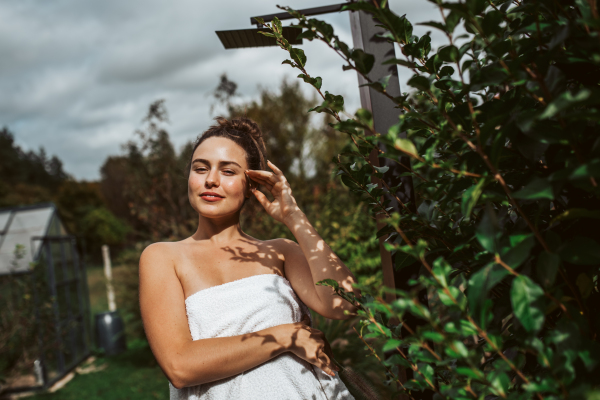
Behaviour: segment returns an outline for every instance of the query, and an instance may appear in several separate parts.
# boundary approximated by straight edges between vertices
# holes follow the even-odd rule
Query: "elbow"
[[[190,386],[188,382],[185,375],[184,370],[181,365],[174,361],[171,361],[167,367],[162,369],[172,386],[177,389],[181,389]]]
[[[182,389],[187,386],[182,382],[178,381],[170,378],[169,380],[172,386],[176,389]]]

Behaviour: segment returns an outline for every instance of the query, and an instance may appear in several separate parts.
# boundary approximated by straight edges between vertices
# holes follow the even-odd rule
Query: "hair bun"
[[[240,132],[249,134],[251,136],[257,141],[260,137],[262,140],[262,133],[257,123],[249,118],[245,117],[239,117],[228,120],[225,118],[221,117],[217,119],[219,125],[228,130],[235,130]]]

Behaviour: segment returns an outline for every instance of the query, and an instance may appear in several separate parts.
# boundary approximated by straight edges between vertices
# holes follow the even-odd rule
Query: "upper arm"
[[[330,307],[321,299],[330,297],[332,292],[331,288],[324,286],[316,286],[307,260],[301,248],[296,242],[286,239],[279,239],[279,245],[284,257],[284,268],[286,277],[290,282],[293,289],[303,303],[316,312],[327,317]]]
[[[187,321],[183,289],[175,271],[175,262],[168,244],[162,243],[157,243],[146,248],[141,256],[139,266],[139,295],[141,314],[146,335],[154,355],[167,377],[172,380],[172,374],[174,370],[174,362],[184,345],[192,340]]]

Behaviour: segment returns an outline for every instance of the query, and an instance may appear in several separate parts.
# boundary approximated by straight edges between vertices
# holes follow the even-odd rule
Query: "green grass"
[[[158,366],[146,342],[137,341],[131,344],[129,349],[125,352],[116,356],[108,357],[97,357],[93,365],[97,367],[107,364],[106,368],[102,370],[85,374],[78,374],[61,389],[56,392],[38,394],[27,398],[33,400],[98,400],[102,399],[121,400],[169,399],[168,381]]]
[[[96,313],[101,312],[108,311],[108,304],[105,279],[102,265],[88,265],[86,268],[87,279],[90,299],[90,308],[92,321],[93,323],[93,317]]]

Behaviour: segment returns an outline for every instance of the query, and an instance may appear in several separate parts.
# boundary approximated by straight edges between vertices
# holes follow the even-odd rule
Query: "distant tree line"
[[[80,237],[79,242],[93,258],[99,259],[100,255],[99,247],[103,244],[119,245],[124,243],[129,228],[106,207],[97,182],[78,181],[74,179],[64,170],[62,161],[56,156],[48,157],[44,149],[40,148],[38,152],[24,150],[15,143],[14,134],[5,126],[0,131],[0,207],[5,208],[47,202],[53,202],[57,206],[61,219],[70,233]]]

